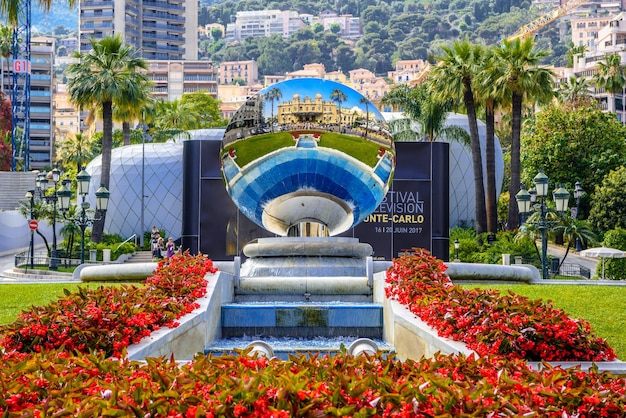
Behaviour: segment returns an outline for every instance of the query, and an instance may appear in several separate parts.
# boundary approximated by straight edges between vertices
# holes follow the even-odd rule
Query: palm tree
[[[80,172],[93,157],[91,150],[91,141],[89,137],[82,133],[78,132],[69,136],[64,140],[57,143],[58,149],[58,160],[64,164],[75,163],[77,168],[77,173]]]
[[[280,89],[281,88],[275,87],[271,89],[264,95],[264,99],[271,102],[271,120],[270,122],[272,134],[274,131],[274,101],[277,100],[277,101],[281,99],[282,97],[282,93]]]
[[[443,55],[437,57],[438,65],[433,67],[429,75],[430,79],[438,86],[433,92],[436,98],[447,100],[463,100],[467,115],[470,135],[475,192],[476,220],[476,233],[480,234],[486,231],[486,218],[485,195],[482,160],[477,121],[474,93],[475,77],[479,70],[481,61],[484,54],[483,49],[480,45],[473,44],[467,38],[463,40],[454,42],[452,47],[442,45]]]
[[[70,65],[66,71],[69,77],[68,88],[70,100],[81,109],[98,107],[102,108],[103,126],[102,153],[102,169],[100,183],[109,189],[110,175],[113,126],[112,108],[114,103],[121,106],[126,106],[130,103],[134,103],[144,94],[143,89],[149,80],[145,74],[138,70],[148,68],[146,60],[137,56],[133,48],[123,42],[122,37],[118,34],[98,40],[90,39],[91,51],[84,54],[77,51],[73,54],[73,58],[78,58],[80,62]],[[103,232],[106,211],[99,222],[94,223],[92,237],[93,242],[100,242]]]
[[[365,134],[365,138],[367,138],[369,121],[369,104],[371,103],[367,97],[362,97],[358,100],[360,104],[364,104],[366,107],[366,119]]]
[[[579,220],[566,214],[561,220],[561,223],[554,228],[554,232],[559,233],[566,237],[568,242],[565,254],[559,266],[560,268],[574,243],[578,240],[585,246],[588,247],[595,245],[597,242],[597,237],[591,229],[586,221]]]
[[[622,92],[626,85],[625,66],[621,64],[621,60],[620,55],[616,54],[605,56],[604,61],[598,62],[598,67],[596,75],[594,77],[594,82],[598,88],[602,88],[610,94],[608,105],[608,112],[616,112],[615,103],[615,97],[617,93]],[[622,113],[624,110],[624,103],[622,98]]]
[[[330,99],[335,102],[337,103],[338,111],[339,127],[341,130],[342,117],[341,108],[341,104],[347,100],[347,97],[343,90],[336,88],[331,92]]]
[[[13,37],[13,30],[10,26],[0,25],[0,55],[3,59],[3,63],[0,69],[0,78],[2,85],[0,85],[0,90],[4,90],[3,86],[4,80],[5,68],[4,63],[6,61],[7,73],[9,69],[9,59],[12,55]]]
[[[478,83],[477,96],[485,111],[485,116],[486,136],[485,143],[486,190],[486,208],[487,230],[489,233],[496,234],[498,227],[498,220],[497,205],[498,197],[496,192],[495,159],[495,113],[499,106],[505,102],[508,97],[505,90],[496,84],[496,80],[501,79],[500,69],[490,49],[484,61],[483,70],[478,73],[477,78]]]
[[[496,84],[510,93],[511,113],[511,132],[510,161],[511,180],[509,192],[509,205],[507,225],[509,229],[515,229],[519,225],[518,212],[515,196],[520,189],[521,164],[520,159],[520,143],[521,123],[524,98],[533,101],[542,101],[546,102],[553,97],[553,72],[546,68],[537,67],[539,60],[547,54],[535,49],[534,41],[531,37],[523,40],[518,38],[512,41],[503,40],[501,46],[494,49],[494,54],[497,60],[501,73],[500,77],[496,80]]]
[[[148,82],[140,89],[138,95],[133,102],[129,102],[123,105],[121,104],[114,104],[113,109],[113,120],[122,123],[123,141],[124,146],[131,144],[130,135],[130,129],[131,123],[141,120],[145,109],[150,103],[149,89],[152,83]]]
[[[592,99],[590,83],[587,79],[582,77],[570,76],[565,82],[559,85],[557,92],[557,96],[562,103],[570,103],[575,107],[576,107],[582,104],[591,104]]]

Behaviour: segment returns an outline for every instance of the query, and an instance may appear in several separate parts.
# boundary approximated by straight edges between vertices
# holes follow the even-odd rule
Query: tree
[[[470,134],[475,194],[476,218],[476,230],[478,235],[486,231],[486,213],[482,158],[475,105],[474,90],[475,77],[479,70],[479,64],[484,53],[482,47],[471,43],[466,39],[454,42],[452,46],[442,46],[443,54],[437,57],[438,65],[434,66],[429,75],[437,86],[434,96],[447,100],[462,100],[467,113]]]
[[[521,163],[520,158],[520,138],[523,104],[524,98],[532,102],[539,101],[547,102],[553,95],[553,72],[546,68],[536,67],[540,59],[546,55],[544,51],[539,51],[534,48],[534,41],[531,37],[523,40],[518,38],[512,41],[504,40],[500,47],[494,49],[494,55],[498,61],[498,65],[501,70],[501,75],[495,83],[510,95],[511,111],[511,136],[510,159],[511,181],[509,191],[509,209],[507,223],[508,229],[514,229],[519,225],[518,212],[515,196],[520,190]]]
[[[617,54],[605,56],[604,61],[599,61],[596,75],[594,77],[594,81],[597,87],[606,91],[611,94],[608,101],[608,108],[609,112],[615,112],[615,98],[616,94],[622,91],[626,85],[626,66],[621,64],[621,57]],[[624,100],[622,100],[622,112],[624,109]]]
[[[116,103],[113,107],[113,120],[117,122],[122,122],[123,140],[123,145],[130,145],[130,129],[131,123],[141,120],[144,113],[145,108],[149,106],[151,101],[149,89],[152,84],[149,80],[137,89],[137,95],[122,103]]]
[[[539,169],[543,169],[554,184],[564,184],[571,189],[576,181],[580,181],[587,193],[592,194],[610,171],[626,164],[626,127],[611,114],[605,113],[594,107],[572,107],[553,104],[543,109],[530,123],[526,124],[521,137],[521,145],[524,150],[522,180],[529,186]]]
[[[200,128],[201,124],[200,118],[200,114],[197,108],[188,102],[185,103],[181,100],[176,99],[171,101],[158,101],[156,104],[153,123],[156,131],[183,131]]]
[[[605,232],[617,228],[626,229],[626,205],[623,204],[626,202],[626,189],[624,186],[626,183],[626,166],[623,165],[608,174],[600,187],[595,190],[593,203],[588,220],[597,230]]]
[[[77,51],[72,55],[80,61],[69,66],[67,72],[69,76],[68,89],[70,100],[81,109],[101,108],[103,117],[102,164],[100,183],[109,188],[111,164],[112,139],[113,127],[112,122],[113,118],[112,113],[113,104],[124,106],[137,100],[143,93],[143,89],[148,81],[147,76],[138,70],[147,68],[147,62],[138,56],[132,47],[124,43],[120,35],[111,36],[98,40],[90,39],[91,51],[84,54]],[[93,242],[99,242],[102,238],[106,211],[99,220],[94,224],[92,238]]]
[[[341,128],[342,120],[342,113],[341,104],[348,99],[345,93],[340,88],[336,88],[331,92],[330,99],[333,101],[337,103],[338,113],[338,123]]]
[[[223,33],[221,29],[217,27],[213,27],[210,32],[210,35],[214,42],[218,42],[223,36]]]
[[[57,153],[57,162],[60,162],[64,165],[75,164],[77,173],[81,171],[93,158],[94,156],[91,152],[91,142],[89,136],[79,132],[64,138],[66,139],[57,143],[58,150]]]
[[[591,87],[589,81],[583,77],[570,76],[566,81],[558,86],[557,97],[562,104],[568,104],[571,106],[584,106],[589,107],[594,101],[591,94]]]
[[[478,99],[483,106],[485,111],[485,124],[486,128],[485,141],[486,193],[486,208],[487,230],[490,234],[495,234],[498,229],[498,197],[496,192],[495,153],[495,115],[496,111],[507,99],[505,91],[496,84],[496,80],[501,79],[501,73],[500,68],[490,49],[485,58],[482,70],[478,73],[477,78],[478,83],[477,94]]]
[[[578,239],[583,246],[584,247],[591,247],[597,243],[597,237],[591,229],[588,222],[576,219],[566,213],[561,219],[561,223],[554,228],[554,233],[561,234],[567,239],[567,245],[565,254],[560,263],[559,268],[562,266],[570,250]]]
[[[271,102],[271,120],[270,122],[272,134],[274,131],[274,126],[275,122],[274,115],[274,101],[277,100],[277,101],[281,99],[282,98],[282,94],[281,90],[277,87],[275,87],[271,89],[264,95],[264,99]]]
[[[181,104],[192,106],[199,114],[200,129],[226,126],[227,121],[222,118],[220,106],[220,101],[214,98],[207,90],[184,94],[181,99]]]
[[[8,73],[9,67],[9,59],[12,55],[13,37],[13,30],[11,27],[0,24],[0,57],[2,57],[3,62],[0,68],[1,79],[4,83],[5,65],[6,61],[6,68]]]
[[[8,171],[11,169],[12,155],[11,132],[12,134],[12,107],[10,101],[4,93],[0,91],[0,171]]]

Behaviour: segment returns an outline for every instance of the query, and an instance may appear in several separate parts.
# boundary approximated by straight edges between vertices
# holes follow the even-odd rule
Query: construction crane
[[[18,168],[18,162],[23,161],[22,170],[27,172],[30,168],[30,93],[31,49],[31,0],[25,0],[18,3],[17,23],[13,30],[12,49],[12,55],[13,59],[11,87],[12,121],[12,153],[11,170],[15,172]]]
[[[571,0],[548,13],[519,28],[515,33],[504,39],[511,41],[519,38],[524,39],[534,34],[549,24],[566,15],[578,7],[588,2],[590,0]],[[423,70],[412,80],[410,82],[410,86],[415,86],[421,83],[426,77],[432,68],[431,64],[427,63]]]
[[[504,39],[509,41],[514,40],[519,38],[523,39],[535,33],[549,24],[566,15],[578,7],[588,2],[590,0],[571,0],[546,14],[519,28],[516,32]]]

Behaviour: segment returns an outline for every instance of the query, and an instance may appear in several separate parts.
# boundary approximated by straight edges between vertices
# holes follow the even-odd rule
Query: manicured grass
[[[318,146],[332,148],[341,151],[355,158],[373,168],[378,163],[378,150],[382,145],[363,139],[363,138],[331,132],[325,132],[321,137]]]
[[[5,324],[10,323],[16,320],[19,313],[33,306],[38,306],[45,305],[54,300],[58,297],[64,295],[64,289],[74,292],[79,286],[83,288],[96,288],[102,286],[118,285],[120,284],[98,283],[94,282],[92,283],[83,283],[27,284],[6,284],[0,285],[0,324]]]
[[[272,133],[256,135],[243,140],[238,141],[230,146],[236,150],[236,163],[239,167],[243,167],[252,161],[278,149],[294,145],[295,142],[292,136],[287,132],[277,132],[272,134]]]
[[[278,132],[271,134],[271,133],[252,136],[244,140],[240,140],[230,146],[236,150],[237,159],[235,161],[239,167],[243,167],[252,161],[278,149],[295,145],[295,141],[289,132]],[[374,167],[378,161],[377,154],[381,145],[364,139],[359,137],[331,132],[324,132],[320,138],[318,146],[332,148],[350,155],[369,166]]]
[[[598,336],[605,339],[614,350],[620,360],[626,360],[626,303],[626,286],[556,285],[472,285],[462,286],[468,288],[494,289],[504,292],[510,291],[534,299],[551,300],[554,307],[561,309],[574,318],[584,319],[591,324],[593,332]]]

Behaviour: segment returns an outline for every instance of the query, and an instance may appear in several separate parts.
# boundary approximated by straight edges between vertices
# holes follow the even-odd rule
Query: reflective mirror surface
[[[264,228],[278,235],[298,235],[304,229],[322,231],[328,235],[336,235],[359,223],[375,210],[387,192],[395,166],[395,148],[387,126],[381,114],[368,99],[349,87],[332,81],[312,78],[303,78],[284,81],[267,87],[246,101],[235,114],[225,131],[220,155],[222,172],[228,193],[242,213]]]

